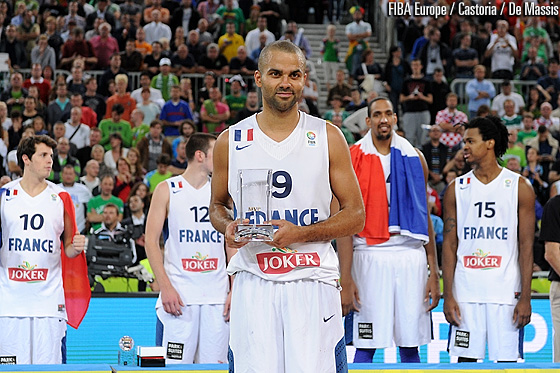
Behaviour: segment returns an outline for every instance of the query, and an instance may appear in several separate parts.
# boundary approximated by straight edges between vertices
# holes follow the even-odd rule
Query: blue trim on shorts
[[[229,346],[228,347],[228,355],[229,373],[234,373],[234,357],[233,352]]]
[[[67,339],[67,332],[65,332],[65,334],[61,341],[61,360],[62,364],[66,364],[67,362],[67,343],[66,345]]]
[[[157,316],[157,313],[156,316],[156,346],[162,346],[163,338],[163,334],[164,328],[163,324]]]
[[[336,373],[348,373],[348,368],[346,348],[346,344],[344,336],[343,336],[336,346],[334,351],[335,355]],[[233,372],[230,368],[230,373]],[[233,355],[232,360],[233,362]],[[231,361],[230,366],[231,368]]]
[[[448,336],[447,347],[447,351],[449,354],[450,348],[451,339],[452,333],[452,327],[453,327],[450,323],[449,325]]]
[[[523,344],[524,338],[524,327],[519,330],[518,349],[519,354],[520,358],[524,358]]]
[[[353,342],[353,324],[354,312],[350,310],[349,314],[344,317],[344,336],[346,341],[346,345],[351,345]]]

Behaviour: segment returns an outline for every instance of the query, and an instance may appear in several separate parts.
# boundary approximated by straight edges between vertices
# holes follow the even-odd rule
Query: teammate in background
[[[61,345],[66,333],[66,324],[67,316],[63,283],[61,248],[62,237],[65,256],[72,258],[81,254],[85,246],[85,237],[77,233],[73,206],[70,196],[63,189],[46,180],[51,171],[53,162],[53,150],[56,146],[56,142],[46,135],[26,137],[19,145],[17,151],[19,165],[23,170],[23,177],[3,186],[0,207],[2,235],[2,247],[0,254],[0,356],[15,356],[15,364],[62,364]]]
[[[353,344],[357,348],[354,363],[371,363],[377,348],[387,348],[397,344],[402,363],[420,362],[418,347],[431,341],[431,324],[430,311],[437,306],[440,298],[438,265],[433,229],[427,206],[427,192],[428,168],[422,153],[416,149],[404,138],[392,131],[398,119],[389,98],[376,98],[369,103],[366,123],[370,130],[366,136],[350,149],[354,169],[359,180],[366,209],[366,220],[365,229],[357,235],[337,239],[340,259],[343,315],[355,310],[353,321]],[[431,274],[428,278],[428,264]]]
[[[531,320],[531,283],[533,260],[533,246],[535,219],[535,197],[531,185],[524,177],[499,166],[497,161],[505,152],[508,146],[508,132],[504,124],[496,117],[474,118],[465,126],[464,143],[464,158],[473,170],[455,179],[447,188],[444,198],[445,223],[443,249],[444,314],[451,327],[448,346],[450,355],[459,357],[459,362],[473,362],[484,358],[487,343],[489,360],[516,362],[522,355],[522,330]]]
[[[211,188],[209,176],[213,170],[212,155],[216,137],[212,135],[199,133],[192,135],[186,146],[188,165],[183,174],[166,180],[158,185],[152,197],[152,202],[147,221],[145,242],[146,252],[160,288],[160,294],[156,306],[157,314],[163,325],[163,346],[168,349],[166,363],[226,363],[227,357],[229,326],[227,322],[229,315],[228,277],[226,273],[226,262],[223,235],[212,228],[208,215]],[[167,237],[163,258],[159,246],[160,236],[167,218]]]
[[[277,41],[265,47],[259,57],[258,70],[254,73],[256,85],[262,89],[263,111],[236,124],[218,138],[215,149],[210,218],[217,230],[224,233],[228,248],[239,249],[229,262],[228,273],[236,275],[232,296],[230,346],[229,359],[230,369],[241,372],[346,372],[347,368],[340,302],[338,260],[330,242],[333,238],[356,233],[363,228],[364,212],[357,181],[352,169],[346,141],[338,128],[322,120],[298,111],[297,103],[302,96],[305,79],[305,57],[300,48],[288,41]],[[278,227],[271,243],[253,242],[246,244],[234,241],[234,232],[240,220],[233,220],[233,210],[237,187],[237,175],[239,169],[273,169],[273,187],[271,200],[272,224]],[[341,205],[339,211],[331,213],[330,206],[333,194]]]

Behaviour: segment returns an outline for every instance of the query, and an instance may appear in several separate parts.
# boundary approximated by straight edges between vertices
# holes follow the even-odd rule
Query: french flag
[[[461,185],[465,185],[465,186],[470,184],[470,177],[469,177],[465,179],[459,179],[460,186]]]
[[[234,130],[234,141],[239,142],[248,142],[253,141],[253,130],[252,128],[250,129],[245,129],[247,130],[239,129]]]
[[[11,189],[6,189],[6,196],[11,196],[9,195],[16,196],[17,196],[18,192],[18,190],[17,189],[9,190]]]
[[[170,183],[172,188],[174,188],[178,187],[179,189],[183,188],[183,184],[182,181],[176,182],[178,183],[171,181]]]

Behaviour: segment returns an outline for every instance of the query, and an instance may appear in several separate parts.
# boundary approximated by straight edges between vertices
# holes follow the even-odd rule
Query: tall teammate
[[[5,185],[0,200],[0,214],[2,233],[2,246],[0,252],[0,356],[15,357],[16,364],[60,364],[62,360],[61,345],[66,332],[67,306],[63,285],[63,275],[61,251],[61,237],[64,244],[64,255],[70,258],[76,257],[84,251],[85,237],[77,233],[73,203],[68,193],[58,186],[46,180],[51,171],[53,162],[52,155],[57,143],[47,136],[32,136],[22,141],[17,149],[18,163],[23,170],[23,177]]]
[[[147,221],[145,244],[147,255],[160,287],[160,295],[156,304],[157,314],[164,326],[163,337],[163,346],[167,348],[167,363],[224,363],[227,359],[227,351],[229,327],[227,323],[229,301],[227,301],[229,284],[226,267],[223,235],[215,230],[209,221],[210,185],[209,176],[212,172],[212,155],[216,137],[209,134],[193,134],[186,146],[188,165],[184,174],[168,179],[156,187]],[[159,246],[159,240],[167,218],[167,236],[163,258]]]
[[[472,119],[465,127],[464,142],[464,157],[474,170],[458,178],[449,185],[444,198],[445,225],[443,249],[444,305],[445,318],[452,325],[448,347],[450,355],[459,357],[459,362],[468,362],[484,358],[487,343],[489,359],[495,361],[516,361],[521,355],[520,330],[531,321],[531,283],[533,259],[532,249],[533,245],[535,220],[535,197],[531,185],[525,178],[498,165],[497,160],[508,148],[508,133],[504,124],[496,117]]]
[[[376,98],[369,103],[366,123],[370,129],[366,136],[350,149],[353,165],[359,181],[366,209],[366,228],[356,236],[337,239],[341,268],[342,300],[343,314],[355,309],[353,321],[353,344],[357,348],[354,363],[371,363],[376,349],[392,347],[394,342],[399,348],[401,362],[420,362],[418,347],[431,341],[431,323],[429,311],[437,306],[440,296],[437,259],[433,231],[427,207],[427,196],[426,189],[428,168],[423,156],[404,138],[392,131],[398,119],[388,98]],[[431,272],[428,278],[428,264]]]
[[[297,104],[302,95],[305,81],[305,57],[300,49],[289,41],[279,41],[266,46],[261,53],[255,79],[263,94],[263,111],[239,122],[221,135],[216,143],[210,216],[213,225],[224,234],[229,247],[239,249],[229,262],[228,273],[237,274],[232,292],[230,347],[229,360],[230,368],[237,372],[345,372],[347,368],[340,302],[338,260],[330,243],[331,239],[356,233],[362,229],[364,219],[363,204],[345,140],[339,128],[299,111]],[[277,226],[271,245],[255,242],[245,245],[234,241],[234,230],[239,221],[234,221],[231,213],[237,196],[237,174],[239,169],[272,169],[273,186],[271,202],[272,224]],[[331,215],[330,206],[333,194],[338,200],[341,209]]]

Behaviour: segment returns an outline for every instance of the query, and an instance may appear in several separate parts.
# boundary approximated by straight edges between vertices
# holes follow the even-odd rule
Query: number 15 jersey
[[[237,181],[239,169],[272,169],[271,219],[284,219],[296,225],[305,226],[325,220],[330,216],[330,205],[332,198],[329,173],[329,154],[326,121],[300,112],[300,118],[296,127],[288,137],[280,142],[274,141],[261,131],[254,115],[229,128],[229,150],[228,189],[236,205],[239,206]],[[280,281],[292,281],[302,279],[319,280],[336,286],[339,277],[338,259],[329,241],[296,243],[287,248],[274,248],[262,242],[252,242],[242,247],[229,263],[228,270],[230,274],[242,271],[247,271],[267,280]],[[254,223],[253,216],[244,216]]]
[[[472,171],[456,179],[455,183],[458,247],[453,293],[458,302],[516,304],[515,293],[521,291],[520,272],[518,261],[518,191],[519,175],[503,167],[500,174],[488,184],[484,184],[477,179]]]

